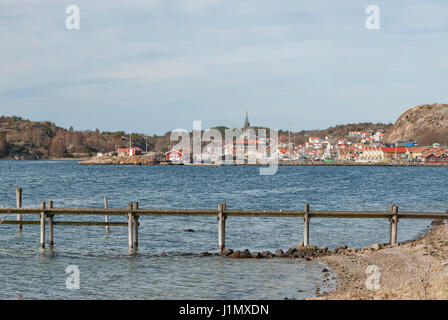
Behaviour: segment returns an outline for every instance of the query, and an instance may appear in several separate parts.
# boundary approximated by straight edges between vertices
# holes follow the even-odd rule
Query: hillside
[[[417,106],[408,110],[401,115],[387,134],[385,140],[392,143],[400,141],[416,141],[421,145],[429,145],[436,142],[445,145],[448,138],[448,104],[434,104],[430,105],[426,104]]]
[[[0,119],[0,158],[23,159],[44,159],[65,158],[84,157],[89,156],[98,152],[107,152],[115,150],[115,147],[125,146],[129,145],[129,135],[122,131],[113,132],[87,131],[76,131],[71,128],[67,129],[57,126],[53,123],[48,121],[42,122],[36,122],[23,119],[20,117],[6,117],[2,116]],[[153,136],[149,137],[142,134],[136,134],[131,134],[133,146],[137,146],[145,150],[146,146],[146,138],[148,142],[148,149],[163,151],[168,149],[168,136]]]

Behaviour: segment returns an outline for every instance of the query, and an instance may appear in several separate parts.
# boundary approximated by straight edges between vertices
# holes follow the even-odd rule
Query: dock
[[[138,241],[140,218],[152,216],[200,216],[217,218],[218,250],[221,254],[225,250],[226,232],[226,218],[243,217],[298,218],[303,220],[303,242],[305,246],[310,244],[310,223],[313,218],[352,218],[375,219],[388,219],[389,225],[390,245],[397,245],[398,224],[401,219],[416,219],[439,220],[448,219],[448,212],[400,212],[398,206],[391,204],[387,210],[383,211],[311,211],[308,203],[304,203],[303,210],[292,210],[228,210],[225,202],[219,203],[216,209],[156,209],[140,208],[138,202],[129,202],[127,208],[108,208],[108,199],[104,197],[104,208],[59,208],[55,206],[53,201],[41,202],[39,207],[29,208],[22,208],[22,188],[16,188],[16,207],[0,207],[0,214],[8,215],[0,220],[0,225],[18,225],[18,229],[22,230],[22,225],[40,226],[40,247],[44,250],[46,243],[46,230],[48,226],[48,243],[50,247],[54,247],[54,227],[65,226],[85,227],[92,226],[104,226],[107,233],[113,227],[128,227],[128,247],[134,250],[138,248]],[[103,216],[105,221],[77,221],[61,220],[68,216]],[[123,216],[123,222],[109,222],[109,216]],[[40,220],[24,220],[23,216],[37,215]],[[11,215],[16,215],[15,219],[6,219]]]

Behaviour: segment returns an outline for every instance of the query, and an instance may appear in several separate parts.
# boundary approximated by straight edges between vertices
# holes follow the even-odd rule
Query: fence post
[[[138,231],[139,223],[138,221],[139,217],[138,215],[134,213],[133,215],[134,239],[134,248],[137,249],[138,245]],[[134,202],[134,210],[138,210],[139,208],[139,204],[138,202]]]
[[[22,206],[22,189],[20,188],[16,188],[16,206],[17,208],[21,208]],[[20,214],[17,214],[17,221],[22,221],[22,214],[18,213]],[[20,224],[19,223],[18,228],[19,231],[22,230],[22,224]]]
[[[219,253],[223,253],[225,246],[225,225],[226,215],[225,217],[226,204],[225,202],[218,204],[218,249]]]
[[[110,228],[108,227],[110,226],[106,224],[109,222],[108,216],[106,213],[105,217],[106,227],[106,232],[109,232]],[[108,201],[107,197],[104,197],[104,208],[107,209],[108,209]]]
[[[53,246],[54,243],[53,238],[53,214],[48,214],[48,218],[49,234],[49,245],[52,246]],[[48,207],[49,209],[53,208],[53,201],[49,200],[51,201],[48,201]]]
[[[309,244],[309,226],[310,220],[309,209],[309,205],[307,202],[304,206],[304,239],[303,244],[304,246],[308,246]]]
[[[390,242],[389,242],[391,245],[392,241],[392,223],[391,221],[392,217],[389,217],[390,224],[389,225],[389,236]],[[395,204],[391,204],[390,207],[390,212],[393,213],[394,211]]]
[[[391,235],[390,244],[392,245],[396,245],[397,243],[397,237],[398,229],[397,231],[398,223],[398,206],[394,206],[393,211],[394,214],[391,219]]]
[[[41,248],[45,248],[45,209],[45,202],[41,202],[41,206],[40,221],[40,246]]]
[[[133,249],[133,219],[132,215],[133,205],[134,204],[130,203],[128,205],[128,244],[129,248]]]

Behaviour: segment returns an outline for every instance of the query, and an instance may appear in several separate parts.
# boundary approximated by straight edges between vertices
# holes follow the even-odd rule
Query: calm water
[[[141,217],[140,222],[139,249],[137,254],[128,253],[127,244],[127,227],[114,227],[108,235],[102,227],[89,227],[55,226],[55,250],[40,251],[39,246],[39,227],[25,225],[22,235],[16,232],[16,226],[0,225],[0,299],[14,299],[21,293],[25,299],[282,299],[286,297],[300,299],[313,295],[316,288],[322,286],[322,265],[317,262],[304,262],[285,259],[237,260],[208,257],[181,256],[180,253],[197,253],[217,247],[217,222],[215,217]],[[448,207],[448,168],[364,167],[280,167],[275,176],[259,176],[257,167],[132,166],[79,166],[73,161],[0,161],[0,206],[15,206],[15,187],[23,187],[23,206],[38,207],[41,201],[53,200],[55,207],[102,207],[104,197],[108,196],[110,207],[126,207],[128,202],[139,201],[140,208],[216,208],[219,202],[226,201],[228,209],[302,209],[305,202],[309,202],[312,210],[387,210],[393,201],[402,210],[445,211]],[[302,240],[303,226],[302,219],[240,218],[228,218],[225,245],[234,249],[267,250],[286,249]],[[355,247],[388,241],[388,221],[371,219],[314,219],[310,226],[311,241],[314,245],[331,247],[344,244]],[[401,220],[399,224],[399,241],[414,238],[429,227],[430,221]],[[67,275],[64,271],[69,264],[80,268],[80,290],[68,290],[65,285]],[[82,219],[95,221],[103,217],[87,217]],[[111,221],[124,221],[124,217],[113,217]],[[186,228],[195,229],[193,233],[183,232]],[[165,251],[168,257],[156,256]]]

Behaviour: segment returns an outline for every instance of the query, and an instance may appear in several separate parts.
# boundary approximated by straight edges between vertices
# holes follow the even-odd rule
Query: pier
[[[355,218],[378,219],[388,219],[390,227],[390,245],[397,245],[398,224],[401,219],[420,219],[439,220],[448,219],[448,213],[432,212],[400,212],[398,206],[391,204],[388,211],[311,211],[308,203],[304,204],[303,210],[298,211],[253,210],[228,210],[225,202],[218,204],[217,209],[154,209],[140,208],[138,202],[129,203],[127,208],[108,208],[108,199],[104,197],[104,208],[59,208],[55,206],[53,201],[41,202],[40,206],[35,208],[22,208],[22,189],[18,188],[16,192],[16,207],[0,207],[0,214],[8,214],[0,220],[0,225],[18,225],[18,229],[22,230],[22,225],[40,225],[40,247],[45,249],[46,241],[46,229],[48,225],[48,242],[50,247],[54,246],[54,226],[105,226],[108,233],[110,227],[127,226],[128,230],[128,247],[132,249],[138,249],[139,218],[147,216],[208,216],[217,218],[218,236],[218,251],[223,252],[225,248],[226,219],[236,217],[246,217],[299,218],[303,219],[303,242],[305,246],[310,244],[310,225],[312,218]],[[105,221],[73,221],[61,220],[68,216],[84,216],[103,216]],[[109,216],[123,216],[123,222],[109,222]],[[41,219],[36,221],[23,220],[23,216],[36,215]],[[12,214],[16,214],[16,219],[6,220]]]

